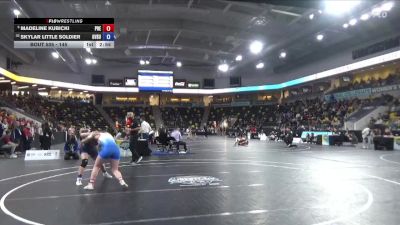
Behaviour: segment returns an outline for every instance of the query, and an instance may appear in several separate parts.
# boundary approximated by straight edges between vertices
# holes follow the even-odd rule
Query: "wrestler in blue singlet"
[[[98,140],[99,144],[99,156],[103,159],[107,159],[120,160],[120,150],[114,139],[112,135],[108,133],[100,133],[100,136]]]

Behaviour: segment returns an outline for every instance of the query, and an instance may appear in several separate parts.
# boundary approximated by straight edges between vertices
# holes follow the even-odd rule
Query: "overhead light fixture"
[[[144,65],[145,63],[145,61],[144,60],[140,60],[139,63],[140,65]]]
[[[367,13],[364,14],[359,18],[364,21],[365,21],[369,19],[370,17],[371,16]]]
[[[33,84],[32,87],[36,87],[37,85],[38,84]]]
[[[183,64],[179,61],[177,61],[176,64],[177,67],[181,67],[182,65]]]
[[[86,93],[89,91],[86,90],[82,92]]]
[[[371,14],[376,17],[376,16],[380,16],[380,15],[382,11],[381,7],[376,7],[372,9]]]
[[[69,94],[72,94],[73,92],[74,91],[69,91]]]
[[[60,90],[57,92],[60,94],[63,92]]]
[[[59,57],[59,53],[55,51],[51,53],[51,54],[53,58],[58,59]]]
[[[84,94],[82,93],[84,92],[80,92],[80,95]]]
[[[349,21],[349,25],[353,26],[357,24],[357,19],[354,18]]]
[[[73,89],[68,89],[68,91],[73,91]]]
[[[235,59],[237,61],[241,61],[242,59],[242,55],[237,55]]]
[[[218,67],[218,70],[222,72],[227,72],[229,69],[229,65],[225,63],[222,63],[224,64],[220,64]]]
[[[318,41],[322,41],[324,39],[324,35],[322,34],[318,34],[316,37],[316,38]]]
[[[30,87],[28,86],[22,86],[18,87],[18,89],[25,89]]]
[[[13,14],[17,17],[21,14],[20,10],[16,9],[14,9],[13,12]]]
[[[258,40],[254,41],[251,43],[249,48],[250,48],[251,53],[256,54],[260,53],[262,51],[263,47],[263,43],[260,41],[256,41]]]
[[[52,87],[50,88],[52,89],[58,89],[58,87],[54,86]]]
[[[97,64],[97,60],[96,59],[92,59],[92,64]]]
[[[259,62],[256,66],[257,69],[260,69],[264,68],[264,63],[263,62]]]
[[[85,61],[87,65],[90,65],[92,63],[92,59],[88,58],[86,58]]]
[[[350,26],[346,23],[344,23],[342,27],[346,29]]]
[[[149,59],[148,61],[147,59],[145,62],[146,65],[149,65],[150,63]]]
[[[0,80],[0,83],[10,83],[10,80]]]
[[[310,14],[309,17],[310,20],[313,20],[314,18],[314,14]]]
[[[325,6],[324,11],[325,12],[328,14],[330,14],[336,16],[340,16],[344,14],[346,14],[350,12],[362,2],[359,0],[352,0],[348,1],[338,0],[325,0],[324,3]]]
[[[282,58],[286,58],[287,54],[285,51],[284,51],[280,52],[280,53],[279,57]]]
[[[381,10],[384,11],[389,11],[393,8],[394,4],[394,2],[388,2],[384,3],[381,7]]]
[[[0,77],[0,80],[4,80],[5,78],[4,77]]]
[[[14,81],[10,83],[13,85],[15,85],[17,83]]]
[[[38,88],[38,90],[46,90],[46,88],[44,87],[42,88]]]

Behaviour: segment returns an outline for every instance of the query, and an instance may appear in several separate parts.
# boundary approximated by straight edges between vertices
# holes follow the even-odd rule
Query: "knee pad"
[[[88,164],[88,159],[83,159],[81,163],[81,167],[85,168]]]

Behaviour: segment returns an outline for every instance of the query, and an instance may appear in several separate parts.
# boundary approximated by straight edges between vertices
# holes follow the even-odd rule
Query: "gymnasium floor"
[[[248,147],[233,147],[233,139],[221,137],[210,137],[206,139],[200,138],[189,143],[191,154],[181,155],[151,157],[138,166],[130,166],[123,162],[121,170],[130,186],[128,190],[123,191],[115,180],[106,180],[99,176],[96,190],[91,192],[75,186],[76,169],[79,161],[47,161],[25,162],[21,159],[14,160],[0,159],[0,188],[1,204],[0,224],[50,224],[54,225],[91,224],[166,224],[171,225],[238,224],[321,225],[325,224],[396,225],[400,224],[400,152],[364,150],[351,147],[329,147],[301,145],[296,149],[287,149],[280,143],[271,143],[252,140]],[[88,178],[89,172],[83,177]]]

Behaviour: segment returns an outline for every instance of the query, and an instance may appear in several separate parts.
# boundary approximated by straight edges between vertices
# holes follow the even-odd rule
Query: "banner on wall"
[[[386,92],[400,90],[400,85],[389,85],[387,86],[372,88],[372,91],[370,91],[374,94],[377,93]]]

